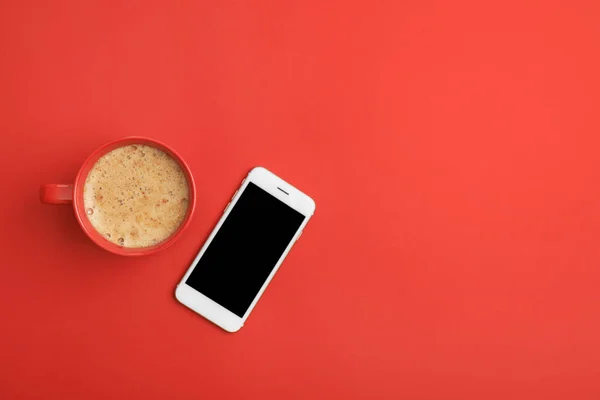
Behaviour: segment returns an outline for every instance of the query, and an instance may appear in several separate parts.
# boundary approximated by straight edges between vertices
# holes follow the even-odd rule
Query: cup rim
[[[112,253],[125,256],[138,256],[154,254],[171,246],[182,234],[189,225],[195,209],[196,197],[196,186],[190,168],[181,156],[169,146],[157,140],[140,136],[130,136],[106,143],[95,150],[86,158],[77,175],[73,187],[73,206],[76,218],[83,231],[98,246]],[[131,144],[149,145],[164,151],[172,157],[180,166],[186,177],[188,188],[188,206],[185,217],[175,232],[165,240],[153,246],[137,248],[131,248],[120,246],[109,241],[94,228],[86,215],[83,200],[83,187],[89,172],[98,159],[112,150]]]

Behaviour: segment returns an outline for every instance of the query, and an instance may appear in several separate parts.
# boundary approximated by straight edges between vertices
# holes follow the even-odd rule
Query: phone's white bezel
[[[217,325],[229,332],[236,332],[241,328],[295,242],[299,237],[308,221],[315,211],[315,203],[311,198],[261,166],[252,169],[232,198],[220,219],[189,268],[176,288],[175,295],[178,301]],[[241,318],[186,284],[186,280],[193,270],[198,261],[203,255],[240,197],[250,182],[251,182],[302,214],[306,217],[290,242],[243,317]]]

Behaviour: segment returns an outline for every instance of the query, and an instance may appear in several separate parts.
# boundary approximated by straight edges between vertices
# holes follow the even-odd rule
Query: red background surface
[[[528,1],[488,2],[379,1],[51,2],[3,1],[0,7],[0,127],[2,159],[0,316],[0,399],[64,398],[289,399],[329,398],[466,399],[600,399],[600,168],[598,163],[600,116],[600,9],[596,1]],[[184,238],[162,254],[138,259],[121,258],[97,248],[80,230],[70,208],[39,205],[37,194],[39,183],[69,183],[88,154],[105,142],[128,135],[146,135],[169,143],[191,164],[199,190],[197,213]],[[244,175],[255,164],[268,167],[315,198],[318,211],[241,332],[230,336],[176,303],[173,290]]]

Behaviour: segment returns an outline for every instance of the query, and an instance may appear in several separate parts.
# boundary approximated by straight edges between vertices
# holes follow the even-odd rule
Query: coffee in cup
[[[115,149],[105,154],[97,160],[86,177],[83,192],[83,202],[86,215],[94,229],[112,243],[128,248],[140,248],[154,246],[169,238],[178,228],[185,218],[189,202],[189,190],[186,177],[178,162],[166,153],[158,148],[142,144],[129,144]]]

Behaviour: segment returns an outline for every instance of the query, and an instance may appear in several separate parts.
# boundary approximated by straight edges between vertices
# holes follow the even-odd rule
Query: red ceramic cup
[[[53,204],[72,204],[77,219],[82,229],[93,242],[104,249],[116,254],[127,256],[139,256],[154,253],[165,249],[174,243],[189,224],[195,208],[196,192],[194,181],[190,169],[183,159],[171,148],[160,142],[145,137],[127,137],[109,143],[99,148],[91,154],[83,164],[76,177],[74,184],[45,184],[40,187],[40,198],[42,203]],[[184,219],[178,228],[170,237],[154,246],[141,248],[128,248],[120,246],[109,241],[92,226],[86,215],[83,202],[83,189],[87,175],[98,159],[107,153],[117,148],[133,144],[139,144],[151,146],[160,149],[172,157],[179,165],[186,176],[189,192],[188,208]]]

